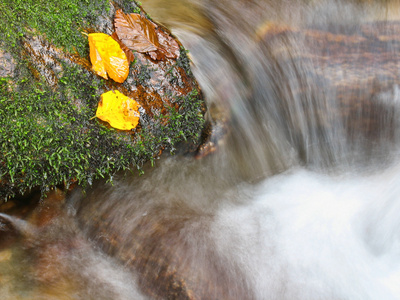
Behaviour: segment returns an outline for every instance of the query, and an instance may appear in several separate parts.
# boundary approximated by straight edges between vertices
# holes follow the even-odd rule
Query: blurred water
[[[121,173],[112,186],[99,181],[84,194],[77,192],[70,196],[58,219],[21,239],[13,249],[0,252],[0,293],[7,299],[326,299],[400,299],[400,242],[398,214],[400,210],[399,99],[400,66],[398,57],[400,45],[397,1],[245,1],[145,0],[143,5],[153,18],[168,26],[190,51],[194,72],[207,98],[209,121],[229,129],[226,136],[215,135],[214,143],[219,144],[218,151],[200,160],[180,156],[164,157],[140,177]],[[221,116],[227,119],[228,123],[220,124]]]

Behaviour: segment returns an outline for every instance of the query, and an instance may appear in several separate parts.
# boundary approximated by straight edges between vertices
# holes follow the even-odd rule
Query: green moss
[[[181,47],[180,50],[180,55],[176,63],[177,66],[183,68],[188,75],[192,75],[191,69],[190,66],[190,61],[187,55],[188,52],[190,52],[183,47]]]
[[[135,65],[133,69],[136,70],[137,75],[135,77],[135,83],[136,85],[140,85],[147,86],[147,82],[150,80],[151,76],[150,74],[151,70],[150,70],[148,65]]]
[[[81,30],[89,27],[93,27],[99,15],[110,9],[110,3],[106,0],[60,0],[54,1],[32,0],[2,0],[0,3],[0,31],[2,34],[2,42],[9,47],[13,47],[18,46],[19,38],[27,34],[31,34],[36,32],[44,34],[54,45],[65,48],[68,52],[74,52],[75,48],[81,55],[87,49],[85,37],[81,34]]]
[[[16,191],[22,193],[28,188],[39,186],[44,190],[61,183],[68,183],[74,180],[84,185],[99,177],[111,176],[120,169],[136,168],[140,170],[144,162],[153,160],[154,155],[164,148],[174,151],[174,146],[181,140],[196,140],[203,124],[202,109],[202,102],[197,90],[174,100],[181,106],[179,110],[168,107],[168,115],[162,115],[149,127],[145,127],[132,138],[124,132],[109,128],[96,119],[90,120],[95,113],[99,96],[103,91],[102,80],[95,78],[92,74],[77,67],[65,67],[64,75],[60,80],[60,88],[56,91],[47,88],[45,84],[26,77],[17,83],[8,78],[1,78],[0,83],[0,170],[2,181],[6,180],[13,189],[1,189],[0,197],[10,196]],[[75,101],[83,101],[82,105],[78,105]],[[162,122],[168,117],[168,123]]]

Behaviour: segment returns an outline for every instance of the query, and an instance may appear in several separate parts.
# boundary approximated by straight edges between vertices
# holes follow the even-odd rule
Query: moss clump
[[[98,17],[105,11],[110,10],[109,0],[60,0],[54,1],[32,0],[2,0],[0,3],[0,32],[3,34],[2,41],[8,48],[18,46],[19,38],[27,34],[38,33],[45,34],[49,41],[55,45],[64,48],[70,52],[77,50],[79,53],[83,54],[86,48],[86,41],[80,30],[94,26]]]
[[[187,94],[181,97],[182,92],[170,94],[163,111],[155,111],[153,116],[146,115],[141,121],[141,126],[132,132],[122,132],[111,128],[97,119],[93,119],[100,96],[103,92],[116,88],[127,89],[127,81],[122,86],[102,79],[91,71],[83,64],[68,60],[69,52],[80,51],[80,61],[85,60],[88,55],[88,43],[81,30],[93,26],[99,16],[107,16],[111,7],[109,1],[60,0],[56,1],[16,0],[4,0],[0,5],[0,30],[5,36],[0,45],[0,49],[14,55],[15,71],[12,77],[0,77],[0,201],[12,196],[16,193],[24,193],[31,188],[38,187],[45,191],[56,185],[77,182],[83,185],[90,184],[95,178],[106,177],[112,178],[113,174],[122,169],[132,168],[140,170],[144,162],[151,161],[165,148],[174,151],[176,144],[182,141],[198,139],[203,123],[204,104],[196,83],[190,72],[189,65],[176,65],[188,59],[185,50],[180,51],[182,56],[175,66],[183,69],[191,76],[186,76]],[[62,49],[65,55],[57,56],[49,56],[51,64],[43,60],[39,66],[36,57],[31,57],[24,47],[25,43],[36,35]],[[142,86],[141,91],[152,88],[148,81],[155,72],[151,72],[147,63],[142,61],[134,63],[131,73],[136,69],[140,71],[133,81]],[[129,12],[138,11],[139,7],[134,1],[116,1],[118,6]],[[43,74],[43,68],[51,71],[55,83],[51,83]],[[174,91],[183,83],[180,82],[170,89]],[[172,62],[161,65],[173,66]],[[158,67],[153,64],[151,68]]]
[[[8,78],[1,78],[0,84],[0,171],[3,187],[0,191],[0,198],[8,197],[17,192],[22,193],[28,188],[39,186],[44,190],[61,183],[68,184],[73,180],[81,184],[91,183],[94,179],[106,176],[110,177],[119,170],[135,167],[140,170],[143,163],[152,159],[162,148],[168,148],[173,152],[175,144],[183,140],[196,140],[203,125],[203,103],[198,91],[194,90],[186,96],[176,98],[175,103],[179,104],[179,109],[168,107],[168,114],[159,116],[150,126],[144,128],[133,137],[91,119],[94,115],[99,96],[103,91],[102,80],[98,79],[88,72],[76,67],[66,67],[59,89],[55,91],[47,87],[45,83],[25,78],[16,83]],[[75,103],[84,99],[84,104]]]
[[[183,68],[188,75],[192,75],[191,69],[190,66],[190,61],[187,55],[188,51],[183,47],[181,47],[180,50],[180,55],[176,63],[177,66]]]

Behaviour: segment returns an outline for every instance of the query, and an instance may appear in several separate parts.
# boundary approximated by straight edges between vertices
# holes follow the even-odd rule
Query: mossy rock
[[[70,185],[73,181],[83,185],[90,184],[96,178],[112,177],[118,170],[127,169],[140,170],[145,162],[154,160],[165,148],[172,152],[181,141],[198,141],[203,127],[205,107],[200,89],[191,71],[186,51],[182,46],[179,58],[154,61],[147,54],[135,53],[135,61],[131,64],[129,76],[123,84],[101,78],[91,70],[87,37],[82,33],[99,32],[111,34],[113,30],[113,17],[116,9],[122,8],[126,13],[138,12],[147,15],[136,2],[122,0],[113,2],[101,0],[90,1],[80,0],[55,0],[47,2],[4,0],[0,5],[0,32],[4,33],[0,47],[0,202],[18,193],[23,194],[33,188],[39,188],[45,191],[56,185]],[[139,126],[131,131],[116,130],[94,117],[101,94],[110,90],[117,90],[137,100],[142,108]]]

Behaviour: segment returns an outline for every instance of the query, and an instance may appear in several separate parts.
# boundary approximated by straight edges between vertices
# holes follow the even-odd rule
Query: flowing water
[[[197,160],[190,156],[165,155],[152,167],[146,166],[144,175],[119,174],[112,185],[97,181],[84,195],[80,191],[70,194],[66,205],[58,203],[57,196],[38,211],[55,211],[56,217],[34,227],[27,222],[10,219],[8,225],[21,232],[21,237],[0,252],[0,299],[330,299],[400,299],[400,162],[399,158],[400,46],[399,5],[393,1],[323,1],[221,0],[217,1],[175,0],[145,0],[143,5],[153,18],[170,28],[190,52],[194,72],[206,96],[209,109],[206,119],[215,124],[215,134],[210,140],[217,149],[213,154]]]

